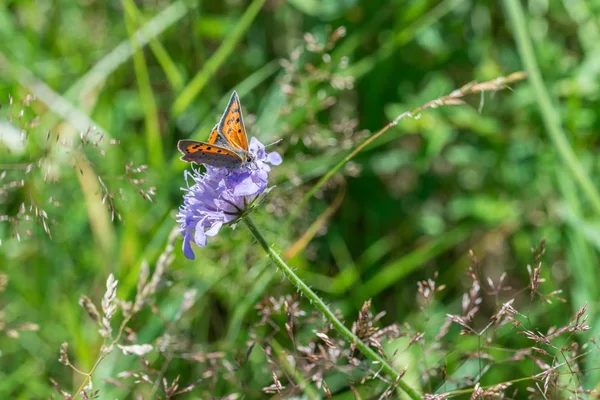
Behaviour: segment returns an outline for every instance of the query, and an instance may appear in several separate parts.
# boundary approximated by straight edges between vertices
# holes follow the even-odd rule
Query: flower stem
[[[246,215],[243,220],[253,235],[260,244],[271,259],[283,273],[286,277],[321,313],[333,326],[337,332],[343,336],[350,343],[354,343],[361,352],[374,363],[378,365],[381,371],[391,376],[394,380],[398,380],[399,374],[387,361],[364,343],[347,328],[335,315],[327,306],[292,270],[269,244],[248,215]],[[421,396],[416,391],[401,379],[397,383],[400,388],[412,399],[421,399]]]

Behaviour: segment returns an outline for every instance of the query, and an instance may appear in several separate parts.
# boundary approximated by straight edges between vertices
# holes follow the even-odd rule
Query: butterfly
[[[228,104],[219,122],[212,130],[207,142],[203,142],[191,140],[180,140],[177,146],[182,155],[181,160],[189,162],[201,163],[215,167],[232,169],[240,167],[254,160],[254,156],[248,149],[248,141],[246,132],[243,121],[240,99],[234,90]]]

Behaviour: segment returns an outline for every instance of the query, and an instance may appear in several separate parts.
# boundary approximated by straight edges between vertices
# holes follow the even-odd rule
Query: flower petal
[[[267,154],[267,162],[269,162],[271,164],[276,166],[281,164],[282,163],[282,159],[281,155],[277,152],[271,152]]]
[[[219,231],[223,224],[222,222],[217,222],[213,224],[205,233],[206,236],[210,236],[212,237],[217,235]]]
[[[257,153],[261,150],[265,148],[265,147],[259,140],[254,137],[252,137],[250,141],[249,148],[249,149],[251,152],[256,154]]]
[[[246,179],[235,187],[233,190],[233,194],[236,196],[251,196],[259,192],[260,188],[252,179]]]
[[[182,249],[185,257],[191,260],[195,260],[195,255],[191,246],[191,235],[190,231],[186,230],[183,241]]]
[[[204,231],[203,222],[206,220],[204,219],[198,222],[195,229],[194,236],[194,241],[196,245],[200,247],[204,247],[206,244],[206,236]]]

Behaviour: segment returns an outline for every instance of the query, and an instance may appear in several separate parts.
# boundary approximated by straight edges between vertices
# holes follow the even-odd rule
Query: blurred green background
[[[574,389],[592,389],[600,379],[597,352],[588,339],[598,336],[600,217],[597,194],[600,63],[600,1],[522,1],[524,21],[549,98],[529,81],[512,84],[511,89],[464,98],[469,105],[441,107],[401,121],[355,157],[298,209],[301,198],[326,172],[370,135],[401,114],[473,81],[485,81],[527,69],[515,41],[515,31],[506,3],[474,0],[417,1],[393,0],[204,0],[190,1],[0,0],[0,216],[0,265],[5,285],[0,295],[0,398],[47,398],[56,393],[49,378],[72,394],[84,378],[58,362],[60,343],[69,342],[69,359],[79,370],[90,371],[103,344],[96,325],[77,302],[85,294],[100,307],[109,273],[119,280],[118,298],[133,301],[141,265],[147,260],[152,272],[168,245],[185,182],[176,142],[184,137],[205,140],[234,88],[241,96],[248,133],[266,143],[284,139],[273,147],[285,161],[270,174],[275,189],[252,215],[268,240],[289,259],[299,275],[351,325],[365,300],[373,298],[372,313],[386,312],[379,326],[397,323],[404,335],[386,347],[386,355],[400,368],[408,366],[408,380],[422,392],[433,393],[472,387],[479,378],[483,386],[529,377],[543,371],[536,357],[551,365],[567,362],[563,346],[585,355],[567,364],[551,398],[567,397]],[[280,275],[242,225],[224,229],[189,261],[182,256],[180,236],[174,235],[173,257],[149,305],[129,322],[128,339],[154,345],[145,367],[137,357],[114,351],[101,363],[92,380],[100,398],[165,398],[161,377],[171,382],[179,375],[180,388],[196,382],[195,389],[176,398],[262,398],[275,373],[286,388],[278,397],[324,398],[326,392],[311,380],[315,372],[302,369],[296,345],[319,342],[313,330],[324,328],[311,307]],[[547,352],[510,360],[516,351],[535,344],[509,325],[495,328],[492,334],[460,336],[457,324],[443,340],[435,339],[447,313],[460,315],[463,293],[469,290],[469,248],[478,256],[483,300],[471,326],[481,330],[502,304],[513,297],[527,329],[543,332],[565,325],[586,301],[592,330],[543,347]],[[376,379],[360,383],[360,374],[338,366],[322,373],[335,399],[375,398],[390,386]],[[559,291],[565,302],[530,298],[527,265],[536,266],[530,250],[546,238],[540,293]],[[273,309],[265,325],[257,308],[288,294],[306,314],[295,321],[296,344],[285,331],[286,312]],[[417,282],[437,274],[437,284],[446,286],[430,303],[419,301]],[[497,281],[504,272],[509,290],[493,294],[486,279]],[[522,397],[535,382],[526,379],[513,383]],[[123,371],[145,371],[149,382],[130,376],[116,376]],[[418,345],[406,346],[418,332],[425,334]],[[186,292],[192,308],[180,313]],[[542,97],[552,102],[544,115]],[[489,358],[472,357],[478,351],[489,353]],[[117,311],[114,330],[122,318]]]

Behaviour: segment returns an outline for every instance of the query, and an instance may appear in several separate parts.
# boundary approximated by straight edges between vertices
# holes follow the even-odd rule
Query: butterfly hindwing
[[[229,101],[229,103],[218,125],[218,130],[219,134],[230,146],[234,150],[240,152],[248,152],[248,143],[247,136],[243,121],[240,101],[236,92],[234,91]]]
[[[218,128],[219,124],[216,124],[213,128],[210,135],[207,143],[210,144],[214,144],[214,145],[228,149],[231,149],[231,146],[219,132]]]
[[[221,168],[233,168],[237,167],[243,163],[242,158],[235,152],[231,150],[213,143],[207,143],[190,140],[180,140],[178,143],[178,149],[183,153],[182,160],[189,162],[199,163]],[[208,139],[212,139],[212,136]]]

